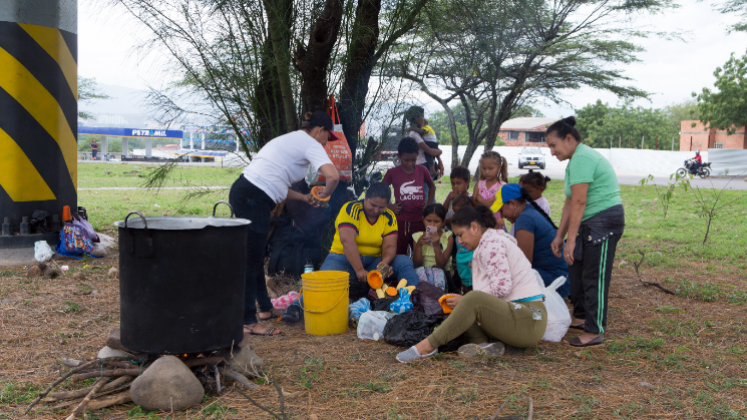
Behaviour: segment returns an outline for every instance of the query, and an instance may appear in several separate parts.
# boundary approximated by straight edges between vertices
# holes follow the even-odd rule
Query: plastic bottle
[[[308,259],[304,267],[304,274],[314,272],[314,268],[313,263],[309,260]]]
[[[10,233],[10,228],[9,217],[5,217],[2,226],[2,235],[5,236],[10,236],[11,232]]]

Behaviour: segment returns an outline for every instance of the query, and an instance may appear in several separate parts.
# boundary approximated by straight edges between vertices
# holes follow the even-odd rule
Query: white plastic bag
[[[566,282],[566,277],[562,276],[555,279],[551,285],[545,287],[544,282],[539,274],[535,271],[536,278],[543,291],[545,298],[545,305],[547,313],[547,327],[542,339],[543,341],[552,342],[560,342],[567,332],[571,324],[571,317],[568,309],[565,303],[556,290]]]
[[[397,315],[393,313],[382,311],[369,311],[362,314],[359,321],[357,329],[358,338],[365,340],[372,340],[377,341],[383,339],[383,332],[388,320]]]
[[[44,262],[50,260],[54,253],[54,252],[51,248],[46,241],[37,241],[34,246],[35,252],[35,259],[40,262]]]

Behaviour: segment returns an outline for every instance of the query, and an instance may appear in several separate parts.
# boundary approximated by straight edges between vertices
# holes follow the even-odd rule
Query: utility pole
[[[674,151],[674,147],[675,137],[672,137],[672,151]]]
[[[641,149],[644,149],[645,136],[642,136],[641,147]]]
[[[619,136],[618,147],[619,148],[621,148],[621,136]]]
[[[658,136],[656,136],[655,145],[655,150],[658,150]]]
[[[77,0],[3,0],[0,4],[0,71],[0,159],[4,162],[0,174],[0,218],[4,228],[0,235],[0,248],[16,248],[33,247],[35,241],[45,240],[54,245],[59,238],[63,206],[69,206],[72,213],[77,212],[77,94]],[[41,234],[30,229],[29,220],[37,209],[48,213],[52,232]]]

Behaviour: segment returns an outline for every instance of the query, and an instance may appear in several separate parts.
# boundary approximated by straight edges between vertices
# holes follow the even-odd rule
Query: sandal
[[[580,337],[574,337],[567,340],[567,343],[575,347],[586,347],[599,345],[604,343],[604,340],[602,336],[599,336],[586,343],[581,342]]]
[[[254,330],[258,324],[253,324],[255,325],[250,328],[244,325],[244,334],[247,335],[268,336],[274,336],[282,334],[282,332],[278,330],[277,334],[272,334],[277,330],[274,328],[270,328],[266,330],[262,333],[255,333]]]
[[[280,317],[283,315],[283,311],[279,309],[274,308],[270,311],[271,315],[269,317],[265,318],[262,317],[261,312],[258,317],[258,318],[260,322],[264,322],[272,320],[273,318]]]

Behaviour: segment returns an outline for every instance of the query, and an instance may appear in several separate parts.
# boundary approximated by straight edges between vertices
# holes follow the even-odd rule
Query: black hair
[[[551,178],[547,176],[543,176],[540,172],[535,172],[530,169],[528,173],[523,175],[519,178],[519,182],[523,184],[530,185],[536,188],[545,189],[547,185],[547,183],[551,181]]]
[[[489,228],[494,228],[498,225],[494,214],[488,207],[480,205],[475,208],[471,207],[465,207],[456,212],[451,219],[451,226],[460,226],[465,227],[470,226],[472,222],[475,222],[482,227]]]
[[[518,202],[522,204],[528,202],[532,205],[532,207],[545,217],[548,222],[553,226],[553,228],[557,230],[558,228],[550,217],[531,197],[526,189],[522,187],[520,190],[521,196],[520,198],[514,199]]]
[[[381,182],[377,182],[370,185],[366,191],[365,198],[382,198],[389,202],[391,198],[391,189],[389,185]]]
[[[546,137],[551,133],[555,132],[557,136],[564,139],[570,133],[577,142],[583,142],[579,131],[575,128],[576,122],[575,117],[571,116],[557,121],[550,126],[546,131],[545,135]]]
[[[435,214],[438,217],[444,222],[446,218],[446,209],[442,204],[438,203],[433,203],[426,206],[423,211],[423,216],[424,218],[431,214]]]
[[[465,195],[459,195],[452,200],[451,205],[452,208],[457,207],[463,208],[464,207],[473,207],[473,203],[474,204],[472,200],[469,196]]]
[[[415,139],[411,137],[403,137],[400,141],[397,148],[399,155],[414,153],[419,153],[419,147]]]
[[[465,181],[469,184],[470,183],[471,175],[469,169],[462,166],[459,166],[451,170],[450,177],[451,178],[456,178],[461,179]]]
[[[424,108],[419,106],[414,105],[407,109],[404,114],[405,124],[409,123],[413,123],[416,118],[422,115],[424,115]]]

